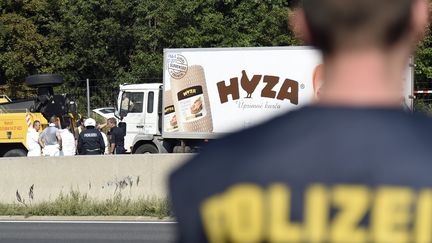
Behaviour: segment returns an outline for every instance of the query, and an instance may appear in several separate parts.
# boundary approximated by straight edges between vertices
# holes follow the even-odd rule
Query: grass
[[[170,217],[172,214],[167,200],[153,199],[146,199],[132,200],[122,198],[121,194],[116,195],[113,199],[109,199],[104,201],[98,201],[88,198],[86,194],[81,194],[78,192],[71,192],[66,195],[61,194],[57,199],[51,202],[45,202],[34,204],[26,203],[4,204],[0,204],[0,215],[16,216],[19,215],[28,217],[31,216],[143,216],[156,217],[161,219],[166,217]]]

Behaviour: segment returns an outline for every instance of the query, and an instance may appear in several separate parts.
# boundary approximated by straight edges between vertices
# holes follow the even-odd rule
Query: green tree
[[[263,0],[259,1],[231,0],[179,0],[175,1],[161,0],[157,1],[123,0],[2,0],[0,5],[0,76],[6,84],[7,94],[20,97],[24,78],[29,75],[40,73],[58,73],[64,76],[66,83],[56,91],[70,93],[82,101],[85,100],[85,79],[89,78],[95,94],[93,98],[94,105],[106,105],[108,100],[115,95],[115,88],[120,83],[154,82],[162,80],[163,48],[237,47],[258,46],[286,46],[300,44],[289,30],[288,16],[294,4],[293,0]],[[416,89],[432,89],[429,80],[432,76],[432,38],[429,34],[419,47],[416,57]]]
[[[85,80],[90,78],[92,87],[98,87],[98,89],[91,89],[98,95],[93,95],[91,103],[95,106],[103,105],[114,96],[113,89],[120,82],[116,82],[116,78],[118,74],[129,70],[129,56],[132,49],[133,51],[133,38],[130,28],[134,20],[134,9],[135,1],[106,0],[98,1],[88,1],[80,0],[74,1],[62,0],[59,6],[60,21],[51,25],[51,31],[56,36],[61,37],[60,46],[61,51],[58,56],[56,72],[61,74],[66,78],[67,82],[59,91],[71,93],[76,98],[83,104],[85,99]]]
[[[26,76],[39,73],[49,73],[53,71],[56,63],[52,61],[52,56],[56,54],[57,44],[56,39],[49,35],[49,24],[55,21],[50,10],[52,6],[49,1],[43,0],[37,0],[27,1],[18,0],[14,1],[4,1],[0,3],[1,14],[0,17],[0,73],[3,76],[9,95],[13,97],[22,96],[20,93],[24,87],[23,82]]]
[[[416,59],[416,80],[420,83],[429,83],[431,78],[432,78],[432,36],[428,35],[424,40],[418,47],[417,52],[415,57]],[[421,88],[431,88],[431,85],[426,85],[426,87],[418,87]]]
[[[16,97],[18,91],[22,88],[22,84],[25,77],[39,70],[46,68],[46,63],[44,63],[44,56],[48,47],[48,42],[45,37],[37,33],[37,28],[31,20],[17,14],[11,13],[0,16],[0,26],[2,34],[0,36],[0,60],[1,72],[9,89],[10,94],[12,97]]]
[[[136,8],[137,18],[133,27],[136,47],[131,56],[131,71],[121,76],[129,82],[144,82],[148,80],[162,79],[163,48],[169,48],[231,47],[262,46],[277,46],[292,45],[298,43],[288,29],[288,14],[291,1],[223,1],[209,0],[191,1],[187,0],[171,1],[162,0],[157,2],[149,1],[141,1]]]

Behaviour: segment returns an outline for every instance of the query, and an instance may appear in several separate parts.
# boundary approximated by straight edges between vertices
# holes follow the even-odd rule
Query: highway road
[[[0,221],[0,243],[53,243],[57,242],[66,243],[110,243],[119,242],[124,243],[147,242],[159,242],[163,243],[175,242],[175,222],[137,222],[99,221]]]

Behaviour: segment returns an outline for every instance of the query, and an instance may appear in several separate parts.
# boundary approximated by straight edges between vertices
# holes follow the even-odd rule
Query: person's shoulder
[[[311,141],[317,133],[329,133],[328,129],[337,133],[342,126],[348,132],[353,120],[360,119],[368,121],[361,125],[363,130],[367,130],[369,125],[377,123],[381,124],[385,123],[389,126],[395,125],[391,123],[398,121],[399,127],[410,130],[415,129],[418,131],[425,130],[432,134],[432,119],[424,115],[406,112],[396,109],[361,109],[345,107],[331,107],[307,106],[302,108],[288,112],[260,125],[231,134],[211,142],[196,156],[187,163],[182,166],[172,174],[173,180],[191,177],[198,175],[197,171],[204,173],[216,173],[220,171],[226,171],[228,167],[232,171],[235,167],[244,168],[245,163],[251,163],[264,156],[274,154],[280,154],[282,149],[292,148],[294,146],[298,146],[303,140],[307,141]]]
[[[425,124],[426,125],[432,126],[432,117],[423,113],[417,112],[406,112],[406,114],[408,114],[412,117],[413,121]]]
[[[122,128],[118,127],[114,127],[114,128],[113,132],[117,135],[123,135],[123,133],[124,133]]]
[[[85,135],[88,131],[86,130],[88,129],[84,130],[80,133],[79,133],[78,137],[84,137],[84,133]]]
[[[42,130],[40,135],[43,135],[47,133],[48,129],[48,127]]]
[[[271,149],[271,145],[274,141],[274,135],[282,130],[292,129],[297,118],[303,116],[304,110],[300,109],[289,112],[253,127],[230,134],[218,139],[213,140],[206,146],[195,156],[172,173],[171,178],[171,184],[176,184],[183,181],[188,178],[198,178],[206,175],[229,172],[237,166],[241,167],[245,163],[249,163],[259,154],[266,153],[266,149]]]
[[[96,134],[99,136],[101,136],[100,131],[94,128],[95,129],[88,129],[89,131],[89,133]]]
[[[410,119],[407,120],[408,126],[410,128],[410,132],[414,133],[419,139],[423,138],[425,143],[426,142],[431,145],[432,141],[430,138],[432,137],[432,119],[431,117],[424,114],[416,113],[415,113],[411,115]]]

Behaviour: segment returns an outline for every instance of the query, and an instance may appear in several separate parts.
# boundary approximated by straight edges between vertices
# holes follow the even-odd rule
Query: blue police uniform
[[[178,221],[179,242],[375,242],[432,242],[432,175],[432,120],[427,117],[390,108],[315,107],[306,107],[279,117],[269,122],[216,141],[188,163],[173,173],[169,183],[174,212]]]

